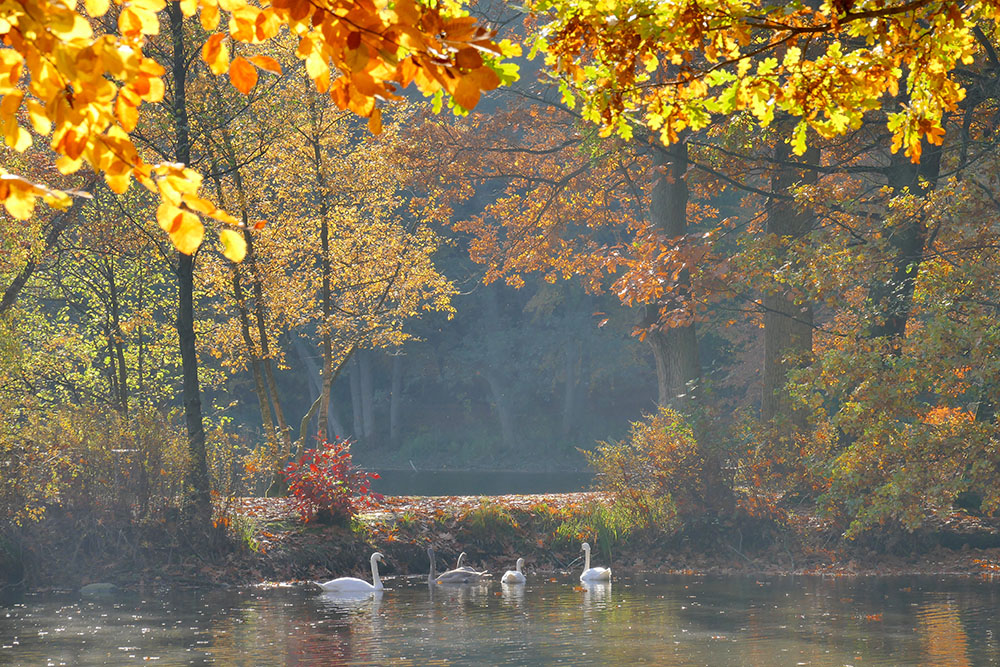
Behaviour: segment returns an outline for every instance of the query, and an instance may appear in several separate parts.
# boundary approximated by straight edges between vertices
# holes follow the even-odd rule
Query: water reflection
[[[520,607],[524,600],[525,594],[526,584],[515,584],[501,583],[501,591],[502,599],[505,604],[516,607]]]
[[[425,580],[396,579],[384,593],[346,596],[294,588],[177,594],[161,599],[132,599],[110,602],[82,602],[77,599],[35,597],[0,610],[0,664],[126,664],[148,660],[166,664],[493,665],[630,665],[634,664],[774,667],[778,665],[930,665],[939,667],[995,664],[1000,653],[994,616],[1000,599],[998,583],[961,580],[907,579],[656,577],[620,578],[614,583],[580,582],[571,575],[556,581],[531,580],[528,585],[428,586]]]
[[[925,665],[937,667],[970,667],[966,634],[963,629],[957,608],[951,600],[928,603],[922,606],[917,614],[920,623],[919,630],[926,652]]]
[[[377,614],[384,594],[383,591],[375,591],[359,592],[343,592],[339,593],[329,592],[322,592],[317,597],[320,604],[320,608],[330,611]]]
[[[585,610],[592,611],[595,609],[604,609],[610,600],[612,585],[610,581],[582,581],[581,585],[583,589],[583,606]]]

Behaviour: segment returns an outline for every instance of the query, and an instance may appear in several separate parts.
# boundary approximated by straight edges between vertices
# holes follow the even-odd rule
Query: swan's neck
[[[520,561],[520,560],[516,562],[516,568],[515,568],[518,573],[521,573],[521,569],[522,565]]]
[[[585,571],[589,570],[591,566],[590,565],[591,560],[590,559],[590,550],[588,549],[586,550],[585,551],[585,564],[584,569]]]
[[[371,566],[373,582],[373,586],[377,589],[381,589],[383,586],[379,574],[377,561],[373,558],[371,561]]]
[[[428,582],[434,583],[436,575],[435,568],[435,558],[432,554],[430,557],[430,571],[428,577]]]

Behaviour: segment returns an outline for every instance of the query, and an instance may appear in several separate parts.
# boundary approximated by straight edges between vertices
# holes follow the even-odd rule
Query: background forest
[[[959,502],[979,513],[1000,508],[998,439],[998,283],[997,39],[992,4],[793,4],[729,24],[704,7],[704,15],[640,14],[620,22],[616,3],[587,10],[563,2],[540,2],[529,13],[498,3],[475,7],[475,21],[499,28],[498,47],[456,50],[458,81],[428,104],[415,95],[373,108],[377,90],[338,88],[299,33],[229,39],[190,7],[153,2],[161,30],[143,32],[144,54],[164,72],[160,90],[123,122],[141,160],[160,162],[145,190],[53,163],[52,146],[22,140],[18,117],[43,136],[57,119],[8,81],[4,170],[91,195],[25,211],[10,193],[0,220],[1,502],[10,525],[75,507],[140,518],[167,511],[186,488],[223,497],[278,490],[287,459],[320,438],[354,438],[357,461],[387,467],[519,469],[582,468],[588,459],[630,510],[669,520],[727,513],[769,514],[789,499],[813,501],[851,537],[879,525],[913,529]],[[345,72],[373,77],[384,53],[349,35]],[[91,11],[96,34],[122,32],[125,7]],[[447,20],[455,40],[487,39],[467,19]]]

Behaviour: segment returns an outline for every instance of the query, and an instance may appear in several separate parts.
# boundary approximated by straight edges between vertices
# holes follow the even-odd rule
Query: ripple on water
[[[174,594],[161,598],[82,602],[61,596],[31,596],[24,603],[0,608],[0,664],[52,664],[93,665],[155,661],[165,664],[216,664],[471,665],[618,665],[631,664],[741,666],[812,665],[913,665],[950,666],[1000,664],[995,616],[1000,600],[1000,582],[934,578],[710,577],[637,577],[587,585],[570,575],[553,581],[530,577],[526,586],[429,586],[419,579],[389,579],[384,593],[342,596],[296,587]]]

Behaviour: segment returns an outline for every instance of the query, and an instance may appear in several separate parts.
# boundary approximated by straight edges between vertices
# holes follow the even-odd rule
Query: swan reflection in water
[[[525,597],[525,585],[521,584],[515,584],[501,583],[501,588],[502,602],[506,605],[517,607],[521,607]]]
[[[581,586],[583,589],[583,607],[585,611],[590,611],[596,609],[603,609],[607,607],[611,600],[611,592],[612,586],[611,581],[582,581]]]
[[[386,664],[388,657],[385,653],[384,642],[386,620],[382,611],[383,590],[371,591],[350,591],[322,592],[314,597],[315,614],[308,625],[300,625],[294,633],[293,644],[289,646],[290,652],[284,656],[287,664],[292,664],[298,656],[307,655],[312,657],[310,664],[336,665],[357,664]]]
[[[344,613],[365,614],[372,614],[373,620],[378,615],[383,597],[383,590],[376,591],[324,592],[317,596],[319,607],[325,611],[332,611]]]

